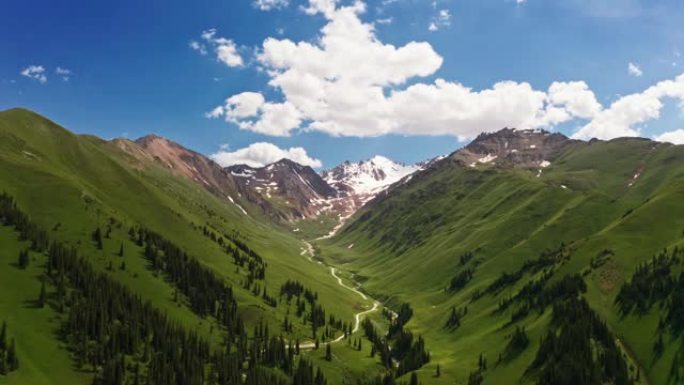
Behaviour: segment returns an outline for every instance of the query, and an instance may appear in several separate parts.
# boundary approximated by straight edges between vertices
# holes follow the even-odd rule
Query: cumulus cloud
[[[358,1],[346,6],[339,6],[335,0],[310,0],[303,11],[312,15],[321,15],[327,20],[316,40],[295,41],[270,37],[265,40],[255,56],[255,60],[269,78],[268,84],[281,95],[280,101],[269,101],[262,93],[246,92],[232,96],[207,114],[210,118],[222,118],[243,129],[274,136],[290,136],[294,130],[316,131],[335,136],[373,137],[390,134],[411,135],[450,135],[466,141],[484,131],[493,131],[507,126],[521,129],[546,128],[577,120],[581,125],[573,136],[581,139],[598,138],[602,139],[638,135],[640,124],[659,117],[663,98],[684,99],[684,75],[672,80],[662,82],[640,93],[625,96],[607,107],[602,106],[584,81],[554,82],[546,89],[536,89],[526,82],[501,81],[488,88],[477,90],[455,81],[439,78],[427,82],[419,79],[434,76],[441,67],[443,60],[429,43],[412,41],[398,46],[384,43],[377,37],[373,23],[362,22],[361,16],[365,11],[365,3]]]
[[[653,139],[660,142],[667,142],[672,143],[678,145],[684,145],[684,129],[677,129],[679,130],[669,131],[657,136]]]
[[[628,71],[629,75],[636,77],[640,77],[643,75],[643,71],[641,70],[640,66],[632,62],[631,62],[629,63],[628,64]]]
[[[216,55],[217,60],[230,67],[240,67],[244,65],[244,61],[242,57],[239,53],[236,45],[232,40],[222,37],[216,36],[217,32],[216,29],[210,29],[202,32],[201,36],[202,42],[196,41],[194,40],[189,43],[190,48],[198,52],[202,55],[206,55],[208,52],[208,47],[210,47]]]
[[[607,108],[602,110],[586,125],[572,136],[579,139],[588,139],[592,138],[605,139],[627,136],[638,136],[640,131],[639,125],[651,120],[659,118],[664,105],[663,99],[670,98],[684,102],[684,73],[673,80],[662,81],[652,86],[640,93],[631,94],[618,99]]]
[[[253,3],[255,7],[263,11],[269,11],[269,10],[282,8],[288,6],[289,2],[288,0],[255,0]]]
[[[210,156],[213,160],[223,167],[239,164],[245,164],[254,167],[261,167],[285,158],[289,159],[300,164],[318,168],[322,166],[322,162],[315,158],[310,157],[304,148],[300,147],[294,147],[287,149],[282,149],[272,143],[264,142],[258,142],[252,144],[247,147],[231,152],[224,146],[216,153]]]
[[[32,79],[36,80],[42,84],[47,83],[47,77],[45,74],[45,68],[41,65],[31,65],[20,72],[21,75],[26,77]]]
[[[58,66],[55,70],[55,74],[62,77],[62,79],[66,82],[68,82],[73,74],[73,72],[69,69],[61,67]]]

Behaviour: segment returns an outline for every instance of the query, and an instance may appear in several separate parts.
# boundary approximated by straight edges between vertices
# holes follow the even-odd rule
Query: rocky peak
[[[564,149],[574,141],[559,133],[553,133],[543,130],[521,130],[506,128],[493,133],[482,133],[468,145],[454,153],[452,157],[474,167],[480,164],[493,164],[527,168],[547,167]]]

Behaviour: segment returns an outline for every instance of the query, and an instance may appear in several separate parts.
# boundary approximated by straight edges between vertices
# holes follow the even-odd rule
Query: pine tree
[[[326,352],[325,359],[330,362],[331,360],[332,362],[332,357],[331,346],[329,342],[327,345],[326,343]]]
[[[0,330],[0,351],[6,349],[7,345],[7,333],[6,329],[7,329],[6,323],[7,322],[3,321],[2,326]]]
[[[417,374],[414,372],[411,373],[410,381],[409,385],[417,385],[419,384]]]
[[[118,255],[121,257],[125,256],[124,255],[124,246],[123,241],[120,246],[120,249]]]
[[[9,348],[7,352],[6,363],[7,361],[7,367],[8,371],[13,371],[17,370],[19,366],[19,362],[15,349],[15,341],[13,337],[12,339]]]
[[[29,255],[28,250],[23,250],[19,252],[18,263],[19,268],[24,269],[28,268],[29,262]]]
[[[441,375],[441,369],[439,364],[438,363],[436,367],[436,371],[435,375],[436,377],[440,377]]]
[[[102,234],[101,230],[99,227],[93,232],[92,237],[93,241],[95,242],[98,249],[101,250],[103,249],[103,245]]]
[[[39,297],[38,302],[39,307],[42,308],[45,306],[46,300],[46,289],[45,284],[43,281],[41,284],[41,288]]]

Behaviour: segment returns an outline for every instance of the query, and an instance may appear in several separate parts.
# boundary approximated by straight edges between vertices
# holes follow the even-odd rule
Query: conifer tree
[[[329,343],[327,344],[326,345],[326,352],[325,359],[330,362],[332,359],[331,344]]]
[[[41,283],[41,288],[39,297],[38,302],[39,307],[42,308],[45,306],[47,294],[46,293],[45,281]]]
[[[411,373],[410,381],[409,385],[419,385],[417,374],[414,372]]]
[[[28,250],[23,250],[19,252],[18,263],[19,268],[24,269],[28,268],[29,262],[29,255]]]

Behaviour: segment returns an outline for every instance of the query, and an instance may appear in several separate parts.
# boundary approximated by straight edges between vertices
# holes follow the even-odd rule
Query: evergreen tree
[[[326,350],[325,359],[330,362],[332,359],[331,345],[332,344],[328,343],[326,345]]]
[[[41,288],[38,301],[38,304],[40,308],[43,308],[45,305],[47,297],[45,284],[44,280],[41,284]]]
[[[28,268],[29,262],[29,254],[28,250],[23,250],[19,252],[18,263],[19,268],[24,269]]]
[[[15,349],[15,341],[13,337],[12,339],[9,348],[7,351],[6,362],[7,362],[6,366],[8,371],[13,371],[17,370],[19,366],[19,362]]]
[[[124,245],[122,241],[120,247],[118,254],[121,257],[125,256],[124,255]]]
[[[419,383],[417,375],[415,372],[412,372],[410,377],[410,381],[409,384],[412,385],[419,385]]]
[[[7,346],[7,326],[5,321],[3,321],[2,326],[0,330],[0,351],[3,351]]]
[[[98,226],[95,231],[92,234],[92,240],[95,242],[97,249],[101,250],[103,249],[103,245],[102,234],[101,230]]]

